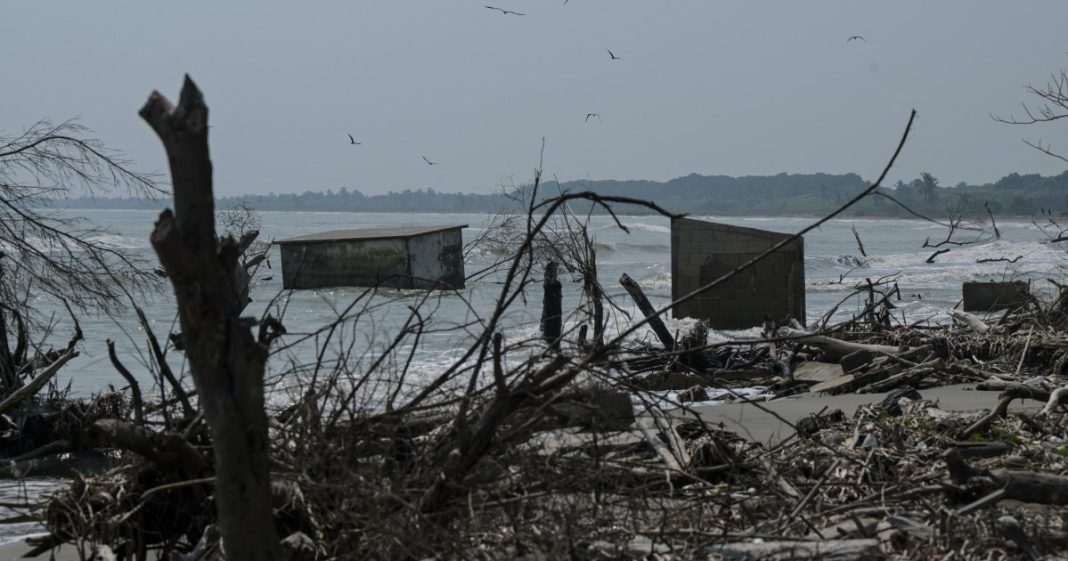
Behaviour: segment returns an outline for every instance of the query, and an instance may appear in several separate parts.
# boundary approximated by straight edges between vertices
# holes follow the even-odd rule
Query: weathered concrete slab
[[[843,376],[845,373],[842,366],[838,364],[812,361],[803,363],[796,368],[794,372],[794,378],[798,380],[819,383]]]
[[[817,384],[809,388],[809,393],[843,393],[855,387],[856,383],[856,377],[852,374],[846,374],[825,381]]]
[[[1028,283],[1021,281],[1011,282],[965,282],[962,287],[963,297],[963,311],[988,311],[1019,307],[1027,304],[1030,300],[1030,296]]]
[[[839,409],[851,416],[859,406],[884,400],[886,394],[848,394],[833,396],[824,396],[807,393],[799,396],[766,402],[760,404],[766,411],[754,405],[742,403],[702,406],[694,407],[704,420],[714,424],[723,423],[725,428],[757,442],[775,443],[793,435],[794,431],[783,419],[790,423],[796,423],[802,418],[825,409],[829,411]],[[938,387],[919,391],[923,398],[938,401],[941,408],[946,411],[974,411],[992,408],[998,401],[999,391],[974,391],[975,384]],[[1019,400],[1012,402],[1011,411],[1033,412],[1042,408],[1044,403],[1030,400]],[[672,414],[683,416],[689,414],[683,410]]]

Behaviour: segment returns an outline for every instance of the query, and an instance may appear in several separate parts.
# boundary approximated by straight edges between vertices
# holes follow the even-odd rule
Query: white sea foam
[[[644,232],[648,232],[670,234],[671,230],[670,226],[656,224],[636,223],[631,224],[625,224],[627,228],[633,231]]]

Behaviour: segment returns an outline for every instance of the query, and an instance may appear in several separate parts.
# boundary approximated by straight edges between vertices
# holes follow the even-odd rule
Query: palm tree
[[[937,190],[939,187],[938,179],[928,172],[922,172],[918,181],[918,185],[922,196],[925,201],[930,202],[934,200],[937,196]]]

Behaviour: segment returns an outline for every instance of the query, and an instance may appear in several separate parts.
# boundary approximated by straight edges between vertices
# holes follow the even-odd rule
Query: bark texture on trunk
[[[153,93],[139,113],[160,137],[167,153],[172,180],[175,209],[162,211],[150,239],[174,288],[187,357],[205,417],[211,428],[215,455],[216,484],[216,504],[227,560],[278,560],[280,550],[272,515],[269,470],[267,417],[264,410],[263,377],[270,336],[262,332],[258,340],[238,318],[243,305],[237,280],[241,277],[238,243],[231,238],[216,239],[211,162],[208,145],[208,109],[198,88],[187,75],[176,107],[157,91]]]

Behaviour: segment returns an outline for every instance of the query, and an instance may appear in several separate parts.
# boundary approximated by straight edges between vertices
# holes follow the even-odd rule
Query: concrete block
[[[707,320],[711,327],[719,329],[737,329],[759,325],[766,315],[778,318],[790,316],[803,321],[805,316],[803,261],[803,241],[799,240],[766,259],[709,290],[705,297],[676,306],[675,317],[694,317]],[[687,219],[679,219],[672,222],[672,294],[675,298],[730,273],[784,237],[783,234]]]
[[[1025,305],[1029,302],[1030,298],[1028,283],[1021,281],[1012,282],[965,282],[962,287],[963,297],[963,311],[987,311],[1017,307]]]

